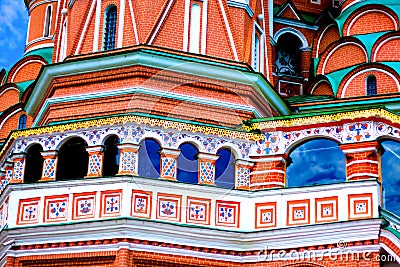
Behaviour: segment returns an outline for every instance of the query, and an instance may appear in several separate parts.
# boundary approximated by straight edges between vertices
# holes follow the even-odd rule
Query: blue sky
[[[18,60],[22,57],[24,50],[26,39],[26,35],[28,19],[27,11],[23,2],[23,0],[0,0],[0,68],[4,68],[8,69]]]
[[[332,141],[321,139],[308,142],[296,148],[290,155],[293,161],[287,170],[287,180],[288,186],[297,186],[319,184],[325,184],[335,182],[342,182],[346,180],[345,175],[345,158],[338,145]],[[400,143],[392,141],[386,141],[381,143],[385,151],[382,157],[382,176],[384,191],[384,208],[399,215],[400,215],[400,195],[397,190],[400,188]]]

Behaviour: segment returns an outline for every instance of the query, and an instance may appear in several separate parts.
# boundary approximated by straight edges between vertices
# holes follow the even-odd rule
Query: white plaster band
[[[379,175],[370,173],[355,173],[357,174],[353,174],[347,177],[348,180],[349,178],[349,180],[356,177],[368,176],[372,177],[379,178]]]
[[[345,165],[348,166],[346,167],[351,166],[355,164],[369,163],[374,164],[379,164],[378,161],[368,160],[356,160],[351,162]]]

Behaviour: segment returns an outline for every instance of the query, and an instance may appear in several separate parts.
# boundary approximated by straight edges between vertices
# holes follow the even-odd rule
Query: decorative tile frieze
[[[277,217],[276,206],[277,206],[276,202],[267,202],[263,203],[256,203],[255,206],[255,211],[256,215],[255,222],[255,227],[256,229],[265,228],[269,228],[276,227],[277,223]]]
[[[87,192],[83,193],[77,193],[73,195],[73,211],[72,218],[73,220],[88,219],[95,218],[96,206],[96,192]]]
[[[317,223],[328,222],[337,221],[338,219],[338,198],[339,197],[335,196],[334,197],[330,197],[318,198],[315,199],[316,215],[316,221]]]
[[[101,200],[100,217],[116,217],[120,216],[122,207],[122,190],[109,190],[107,191],[102,191],[101,194]]]
[[[211,199],[208,199],[192,197],[188,196],[187,199],[187,207],[186,222],[189,223],[208,225],[210,224],[211,204]]]
[[[350,220],[354,219],[371,218],[373,215],[373,209],[372,194],[370,193],[368,194],[352,194],[348,195],[348,215]]]
[[[309,224],[310,222],[310,202],[309,198],[304,200],[298,200],[288,201],[287,204],[287,225],[289,226],[305,224]]]
[[[40,207],[40,197],[34,197],[36,198],[21,199],[19,200],[18,211],[18,215],[16,224],[19,225],[35,224],[39,223]],[[5,216],[5,214],[2,215]]]
[[[56,196],[49,196],[45,197],[44,202],[44,222],[57,222],[66,221],[68,220],[69,196],[67,195],[60,195]]]
[[[215,221],[216,226],[234,227],[237,228],[239,227],[240,213],[240,202],[231,201],[227,201],[217,200],[215,206],[216,204],[216,216]]]
[[[131,216],[133,217],[146,218],[151,218],[152,205],[152,192],[147,192],[140,190],[132,190],[131,212]]]
[[[173,194],[158,193],[157,196],[157,213],[156,218],[164,220],[180,222],[181,220],[181,212],[182,196]]]

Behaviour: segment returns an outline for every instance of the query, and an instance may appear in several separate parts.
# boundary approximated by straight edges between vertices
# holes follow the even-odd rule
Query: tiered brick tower
[[[400,218],[382,208],[381,141],[400,139],[400,76],[400,6],[396,0],[101,0],[25,0],[30,19],[25,54],[11,69],[0,71],[0,113],[1,169],[0,222],[1,266],[294,266],[397,266],[400,262]],[[345,156],[346,182],[291,188],[287,186],[286,170],[291,161],[290,155],[297,146],[320,137],[337,142]]]

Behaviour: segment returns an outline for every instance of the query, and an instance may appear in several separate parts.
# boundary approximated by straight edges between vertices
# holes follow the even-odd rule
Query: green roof
[[[51,47],[47,48],[42,48],[36,49],[25,54],[24,57],[35,55],[40,56],[44,58],[48,64],[51,64],[52,62],[53,52],[53,48]]]
[[[300,96],[296,96],[285,99],[291,104],[298,104],[305,103],[316,102],[332,100],[334,99],[334,97],[328,96],[307,95],[306,95],[302,95]]]
[[[20,94],[20,96],[24,93],[28,86],[31,85],[34,81],[35,80],[32,80],[28,81],[17,83],[16,84],[19,90]]]
[[[339,29],[340,34],[342,34],[343,28],[343,26],[345,22],[352,13],[359,8],[366,5],[372,4],[383,5],[391,9],[400,17],[400,4],[399,0],[365,0],[352,5],[348,8],[343,11],[336,19]]]

